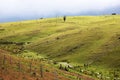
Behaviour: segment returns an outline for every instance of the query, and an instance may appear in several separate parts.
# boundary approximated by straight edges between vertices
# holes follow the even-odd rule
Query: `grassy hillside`
[[[72,80],[72,79],[76,80],[75,75],[80,75],[78,74],[73,73],[75,74],[73,75],[72,75],[68,72],[63,71],[56,68],[49,63],[48,65],[47,61],[43,61],[40,59],[33,58],[35,59],[33,59],[21,57],[9,54],[11,53],[4,50],[1,50],[0,48],[0,80],[52,80],[56,79],[65,80]],[[93,80],[95,79],[90,78],[86,76],[87,77],[85,77],[82,79],[89,80],[87,79]],[[81,75],[80,77],[82,77]],[[71,77],[72,76],[74,77]]]
[[[65,22],[64,23],[61,17],[57,18],[43,19],[27,21],[26,21],[7,23],[0,24],[0,41],[3,42],[17,42],[17,43],[21,42],[25,42],[25,43],[29,42],[29,44],[19,45],[18,48],[24,47],[24,49],[26,49],[30,51],[33,51],[44,56],[54,60],[57,61],[65,61],[69,62],[73,64],[77,64],[82,65],[86,63],[96,66],[114,68],[119,68],[120,64],[120,22],[120,15],[110,16],[112,15],[108,16],[81,16],[67,17],[67,21]],[[5,49],[11,51],[17,47],[13,45],[9,45],[9,47],[5,45],[0,45],[2,49]]]

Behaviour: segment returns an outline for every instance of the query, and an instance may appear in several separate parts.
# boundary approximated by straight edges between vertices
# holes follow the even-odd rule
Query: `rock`
[[[120,39],[120,37],[117,38]]]
[[[0,77],[0,80],[4,80],[4,79]]]
[[[36,74],[34,71],[32,74],[35,78]]]
[[[59,40],[61,38],[58,37],[55,39]]]

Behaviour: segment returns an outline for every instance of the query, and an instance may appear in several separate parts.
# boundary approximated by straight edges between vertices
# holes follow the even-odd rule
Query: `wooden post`
[[[40,68],[40,75],[43,79],[43,65],[41,63]]]
[[[10,64],[12,64],[12,60],[10,56]]]
[[[52,72],[54,73],[54,80],[58,80],[57,73],[56,71]]]
[[[19,73],[21,70],[21,65],[19,61],[18,66]]]
[[[3,65],[5,65],[6,56],[4,54],[3,59]]]
[[[30,63],[30,73],[32,70],[32,63]]]

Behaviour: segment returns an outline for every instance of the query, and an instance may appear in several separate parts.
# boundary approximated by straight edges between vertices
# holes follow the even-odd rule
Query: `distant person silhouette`
[[[66,16],[63,17],[64,23],[66,20]]]

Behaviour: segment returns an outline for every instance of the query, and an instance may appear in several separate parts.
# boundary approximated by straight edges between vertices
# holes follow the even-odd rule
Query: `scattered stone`
[[[59,40],[61,38],[58,37],[55,39]]]
[[[65,71],[68,71],[68,69],[69,68],[65,67]]]
[[[119,40],[120,38],[120,37],[118,38]]]
[[[6,67],[2,66],[1,69],[4,70],[5,68]]]
[[[35,78],[36,74],[34,71],[32,74]]]
[[[4,79],[0,77],[0,80],[4,80]]]
[[[46,68],[46,72],[49,72],[48,68],[47,70]]]

